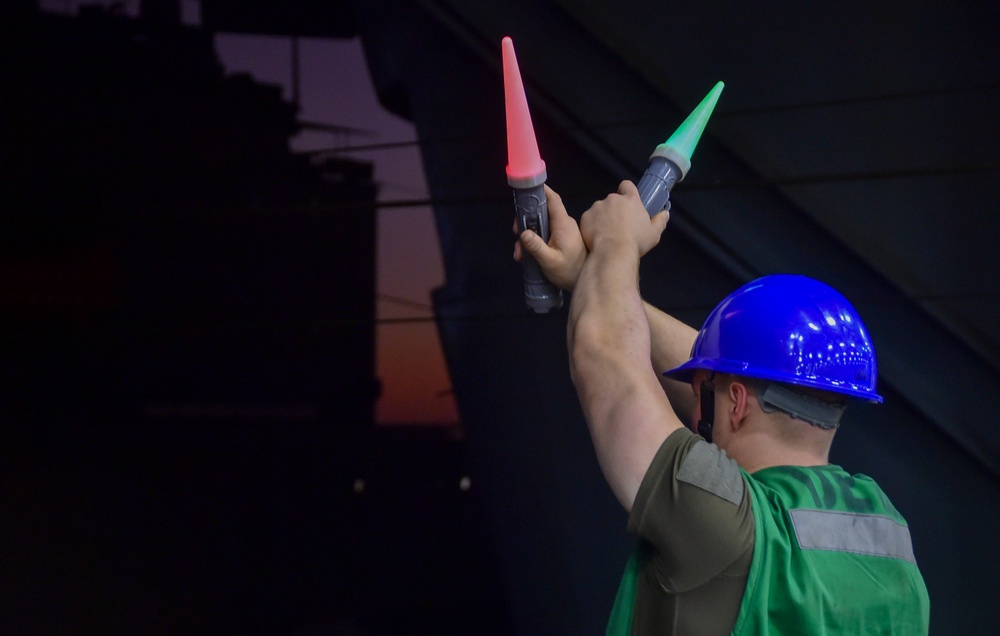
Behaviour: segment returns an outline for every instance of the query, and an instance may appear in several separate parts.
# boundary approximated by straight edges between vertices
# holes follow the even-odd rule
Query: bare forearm
[[[662,372],[674,368],[687,361],[698,332],[691,327],[644,301],[643,304],[650,332],[651,349],[650,354],[652,365],[662,386],[674,408],[686,418],[693,412],[694,398],[690,385],[663,377]]]
[[[650,335],[645,310],[637,288],[638,258],[622,258],[611,252],[591,254],[583,267],[570,308],[568,331],[571,371],[575,375],[592,367],[603,371],[609,364],[631,368],[639,366],[649,357]]]
[[[650,332],[645,310],[637,289],[638,257],[623,257],[621,253],[597,251],[589,256],[581,273],[571,304],[568,331],[571,373],[578,392],[602,469],[612,489],[625,508],[629,510],[647,468],[660,444],[681,423],[674,418],[663,392],[659,387],[650,360]]]

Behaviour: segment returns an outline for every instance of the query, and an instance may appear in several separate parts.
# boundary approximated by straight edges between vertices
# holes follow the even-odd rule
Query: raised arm
[[[690,385],[663,377],[662,372],[672,369],[687,361],[698,333],[695,329],[645,302],[644,308],[651,335],[651,361],[658,378],[672,405],[685,421],[692,415],[695,404],[695,399]]]
[[[546,186],[550,219],[551,235],[548,246],[529,229],[522,233],[515,247],[515,259],[519,260],[522,249],[531,252],[549,279],[561,288],[573,291],[589,255],[577,222],[568,214],[560,197],[554,190]],[[655,377],[676,411],[683,418],[689,417],[694,407],[694,397],[689,385],[664,378],[661,373],[686,361],[697,333],[694,329],[647,303],[642,302],[649,334],[646,361],[651,375]],[[572,301],[577,312],[588,301],[586,292],[583,299]],[[619,497],[625,506],[630,507],[634,492]],[[574,335],[571,321],[570,344],[578,340]],[[648,444],[654,453],[659,444],[653,441]],[[581,351],[588,345],[585,337],[581,342]],[[649,461],[642,459],[638,464],[648,466]],[[631,278],[634,289],[636,276],[632,274]],[[629,366],[630,371],[645,367]],[[580,382],[586,382],[585,371]],[[610,196],[603,204],[611,204]],[[602,466],[608,463],[602,460]]]
[[[616,193],[596,203],[584,215],[581,222],[582,236],[589,252],[576,283],[570,309],[568,335],[571,374],[584,411],[602,470],[615,495],[626,509],[630,510],[639,486],[653,457],[665,438],[682,425],[670,405],[651,362],[651,336],[645,308],[638,291],[638,265],[640,257],[657,244],[667,221],[666,212],[649,219],[632,182],[623,182]]]

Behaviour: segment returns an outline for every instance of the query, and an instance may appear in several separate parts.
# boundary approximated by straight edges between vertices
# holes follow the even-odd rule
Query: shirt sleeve
[[[652,545],[656,575],[662,588],[669,592],[686,592],[724,573],[736,563],[746,564],[753,549],[753,519],[745,479],[737,464],[722,450],[686,429],[680,429],[669,436],[660,447],[642,481],[629,517],[629,531],[637,534]]]

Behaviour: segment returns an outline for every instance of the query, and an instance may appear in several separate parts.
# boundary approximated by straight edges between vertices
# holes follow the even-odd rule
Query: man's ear
[[[746,384],[739,380],[734,380],[729,383],[727,390],[730,403],[730,408],[727,417],[731,427],[734,432],[743,426],[747,416],[749,403],[749,390]]]

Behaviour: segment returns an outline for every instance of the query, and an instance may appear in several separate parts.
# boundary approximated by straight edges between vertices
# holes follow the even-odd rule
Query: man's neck
[[[828,447],[822,451],[788,445],[784,440],[765,435],[758,435],[751,439],[740,440],[735,448],[727,451],[732,458],[745,470],[750,473],[776,466],[821,466],[829,463]]]
[[[802,466],[807,467],[828,465],[828,457],[818,457],[810,453],[798,453],[786,452],[778,456],[761,458],[757,458],[745,463],[737,462],[749,473],[754,473],[760,470],[777,466]]]

